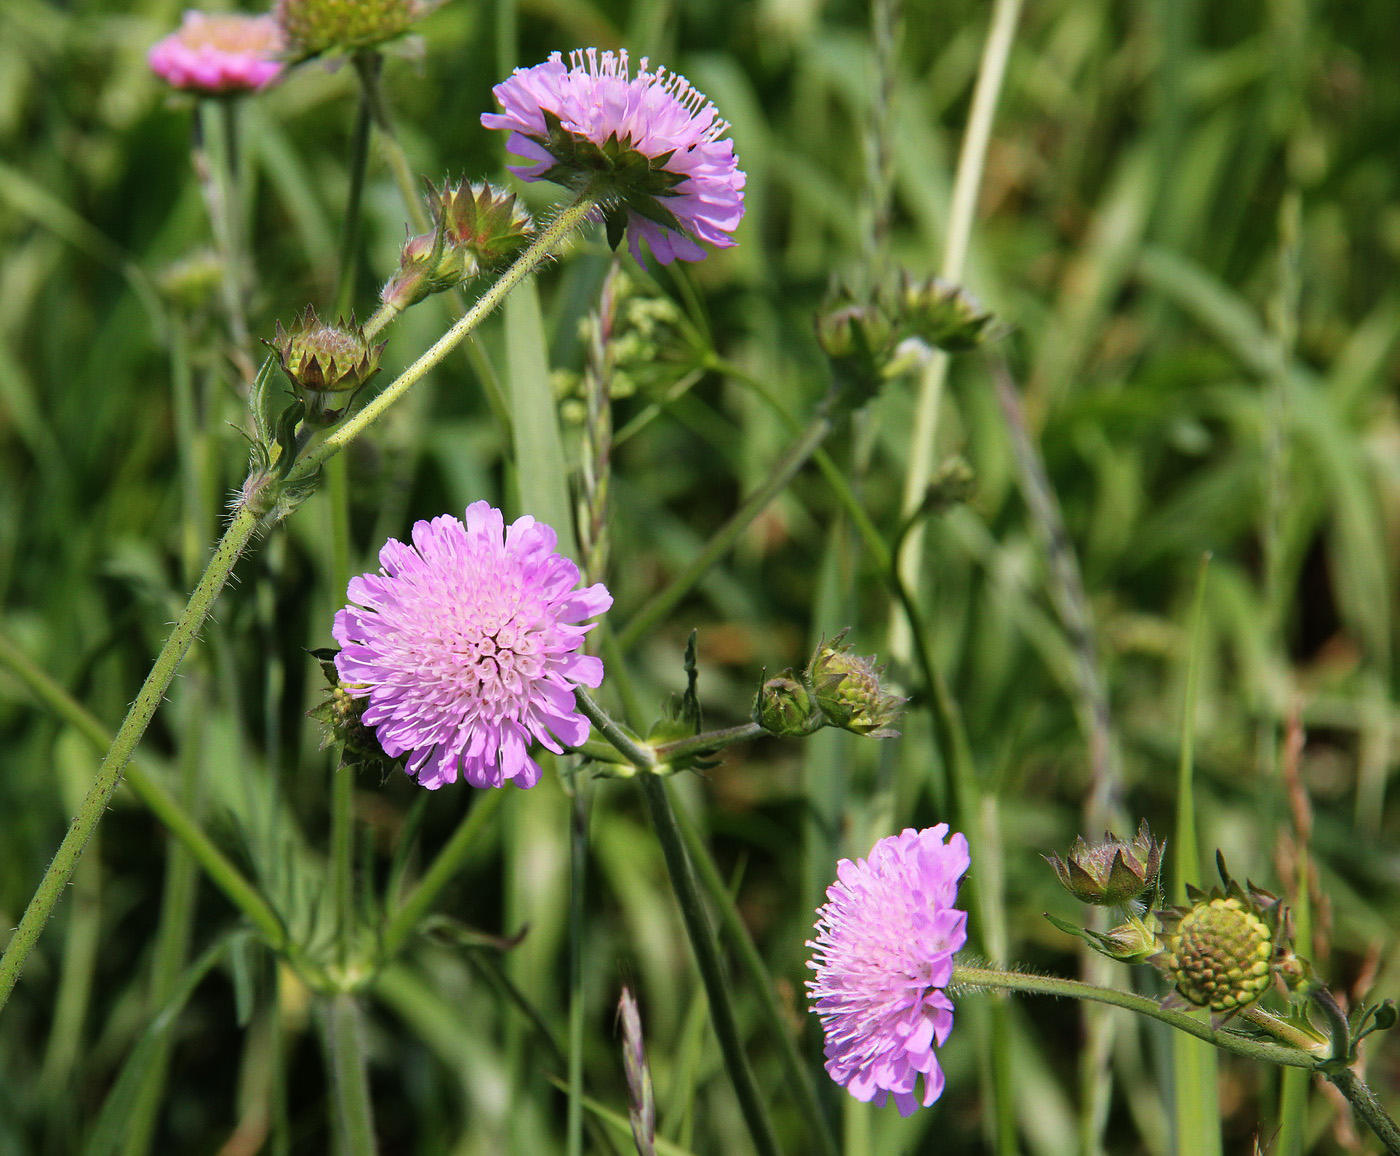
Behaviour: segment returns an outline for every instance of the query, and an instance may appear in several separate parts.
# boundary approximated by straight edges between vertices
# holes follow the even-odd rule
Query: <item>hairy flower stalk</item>
[[[878,841],[867,859],[839,861],[837,881],[827,889],[828,901],[818,912],[811,967],[817,975],[807,984],[826,1037],[826,1071],[856,1098],[883,1106],[892,1096],[902,1116],[933,1103],[943,1091],[944,1078],[934,1050],[945,1042],[953,1025],[953,1005],[944,991],[953,976],[954,955],[966,942],[966,913],[954,907],[959,882],[970,863],[966,838],[942,824],[919,831],[910,829]]]
[[[483,126],[509,131],[508,149],[530,162],[511,169],[525,181],[548,179],[572,188],[598,187],[610,242],[615,248],[626,233],[633,255],[640,261],[643,240],[661,263],[702,260],[706,254],[699,241],[721,248],[735,244],[732,234],[743,215],[745,174],[738,167],[732,141],[722,138],[729,127],[711,103],[682,77],[661,68],[652,73],[645,58],[633,77],[627,53],[573,51],[566,67],[559,52],[530,69],[519,69],[493,90],[504,111],[481,116]]]

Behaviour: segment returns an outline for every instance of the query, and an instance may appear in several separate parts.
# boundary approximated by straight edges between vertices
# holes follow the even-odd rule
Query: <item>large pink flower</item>
[[[956,833],[946,842],[947,824],[918,831],[910,829],[878,841],[867,859],[838,862],[838,880],[827,889],[828,902],[819,909],[810,967],[817,973],[807,984],[825,1033],[826,1071],[857,1099],[883,1106],[892,1094],[902,1116],[933,1103],[943,1091],[944,1078],[934,1049],[944,1043],[953,1025],[953,1006],[943,989],[952,977],[953,957],[966,941],[966,913],[953,907],[959,882],[970,863],[966,837]],[[924,1078],[922,1099],[915,1092],[920,1075]]]
[[[342,648],[334,662],[346,689],[370,700],[362,717],[389,756],[409,755],[405,770],[430,790],[456,781],[460,772],[473,787],[534,786],[541,772],[526,748],[535,740],[553,752],[585,742],[590,724],[577,710],[573,688],[601,684],[602,660],[578,652],[590,626],[577,624],[610,608],[612,597],[600,583],[578,591],[579,568],[555,551],[556,532],[529,516],[518,518],[507,530],[501,512],[480,500],[467,508],[464,522],[449,514],[414,524],[411,547],[391,538],[380,551],[381,572],[353,577],[347,590],[351,604],[337,613],[332,634]]]
[[[214,95],[256,90],[271,82],[282,70],[283,33],[271,15],[212,14],[186,10],[180,29],[156,43],[149,51],[148,61],[152,70],[174,87]]]
[[[729,127],[709,101],[680,76],[662,69],[650,72],[645,57],[635,77],[630,75],[628,54],[591,50],[571,52],[568,68],[557,51],[545,63],[517,71],[493,90],[504,112],[481,116],[485,127],[509,130],[508,149],[530,162],[512,169],[525,180],[550,179],[576,188],[592,182],[603,191],[610,238],[615,246],[625,227],[634,256],[641,260],[640,241],[645,240],[658,260],[666,264],[677,258],[696,262],[706,255],[697,240],[722,248],[735,244],[731,235],[742,217],[745,174],[738,168],[732,140],[720,139]]]

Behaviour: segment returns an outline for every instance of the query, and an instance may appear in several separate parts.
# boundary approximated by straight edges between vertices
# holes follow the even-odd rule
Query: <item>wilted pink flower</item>
[[[660,262],[704,259],[699,240],[721,248],[735,244],[731,235],[742,217],[745,174],[738,167],[732,141],[719,139],[729,127],[712,104],[683,78],[662,68],[651,73],[644,57],[636,77],[630,76],[628,54],[589,50],[572,52],[567,69],[557,51],[545,63],[517,71],[493,90],[504,112],[481,116],[485,127],[509,130],[508,149],[531,162],[512,169],[525,180],[549,179],[575,188],[591,181],[601,182],[610,242],[616,247],[625,227],[633,255],[641,260],[640,243],[644,239]]]
[[[555,752],[584,742],[590,726],[576,708],[575,685],[599,686],[603,673],[601,659],[577,653],[590,627],[576,624],[609,608],[613,599],[601,583],[578,591],[579,571],[572,561],[554,552],[556,532],[526,515],[505,529],[501,512],[481,500],[466,508],[465,523],[450,514],[414,524],[411,547],[391,538],[380,551],[381,572],[352,578],[347,591],[352,604],[336,614],[332,635],[342,648],[335,658],[336,670],[349,692],[370,698],[361,721],[375,730],[380,745],[389,756],[409,755],[405,770],[430,790],[457,781],[459,771],[475,787],[534,786],[541,770],[526,752],[532,740]]]
[[[149,51],[148,61],[153,71],[176,88],[208,94],[223,94],[255,90],[271,82],[282,70],[283,64],[279,56],[283,49],[282,33],[271,15],[211,14],[190,10],[185,12],[180,29],[156,43]]]
[[[878,841],[867,859],[838,862],[838,880],[827,889],[828,901],[818,912],[811,967],[817,976],[807,984],[825,1033],[826,1071],[858,1099],[883,1106],[892,1094],[902,1116],[933,1103],[943,1091],[944,1078],[935,1053],[951,1032],[953,1005],[942,989],[952,977],[954,955],[966,941],[966,913],[953,907],[959,882],[970,863],[966,837],[956,833],[946,843],[947,823],[919,831],[909,829]],[[922,1100],[915,1094],[919,1075],[924,1081]]]

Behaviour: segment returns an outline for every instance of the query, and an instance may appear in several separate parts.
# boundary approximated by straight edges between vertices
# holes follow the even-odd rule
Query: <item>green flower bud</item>
[[[881,738],[898,734],[888,726],[898,718],[905,698],[884,694],[879,677],[884,668],[875,666],[873,658],[860,657],[842,644],[844,632],[829,643],[821,643],[808,666],[805,679],[817,704],[831,725],[858,734]]]
[[[455,187],[448,183],[440,190],[431,189],[429,202],[436,224],[433,232],[410,237],[401,251],[399,270],[381,292],[381,301],[401,311],[430,295],[456,287],[515,252],[530,240],[535,230],[529,214],[519,207],[515,195],[484,183],[462,182]]]
[[[1164,1003],[1170,1006],[1207,1008],[1223,1019],[1256,1002],[1278,977],[1285,983],[1311,973],[1307,964],[1292,953],[1289,915],[1277,897],[1250,884],[1246,890],[1228,876],[1222,856],[1216,854],[1223,885],[1207,893],[1188,885],[1189,906],[1175,907],[1157,913],[1162,920],[1162,950],[1149,960],[1167,975],[1176,989]]]
[[[346,51],[370,47],[399,36],[438,4],[418,0],[278,0],[275,15],[282,31],[290,60],[299,61],[331,51]]]
[[[1148,824],[1144,819],[1133,842],[1124,842],[1108,831],[1103,842],[1088,845],[1081,836],[1077,839],[1066,862],[1055,855],[1045,857],[1056,873],[1061,883],[1082,903],[1104,906],[1122,905],[1157,891],[1163,846],[1152,838]]]
[[[820,728],[825,721],[813,703],[808,691],[790,669],[763,683],[755,698],[752,710],[752,720],[771,734],[786,737],[805,736]]]
[[[904,273],[896,291],[897,304],[890,310],[899,320],[900,334],[915,337],[948,352],[960,352],[976,348],[986,340],[988,326],[994,316],[983,310],[977,299],[965,289],[936,277],[919,281]]]
[[[334,326],[323,323],[309,305],[295,320],[290,331],[285,331],[278,321],[274,342],[266,342],[274,351],[297,396],[307,404],[306,422],[318,426],[329,426],[342,417],[358,392],[379,371],[379,362],[385,343],[370,346],[353,317],[347,326],[343,321]]]
[[[1099,949],[1106,955],[1121,962],[1132,963],[1143,962],[1161,950],[1162,945],[1157,933],[1160,929],[1160,924],[1156,917],[1150,913],[1145,917],[1131,916],[1127,921],[1114,927],[1099,939]]]
[[[1174,983],[1177,994],[1189,1004],[1219,1013],[1232,1013],[1257,1001],[1270,986],[1273,932],[1264,919],[1237,898],[1216,898],[1207,899],[1179,915],[1173,928],[1165,934],[1163,952],[1153,959]]]

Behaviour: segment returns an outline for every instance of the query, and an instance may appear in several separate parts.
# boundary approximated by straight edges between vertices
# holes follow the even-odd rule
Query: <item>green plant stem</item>
[[[348,163],[348,186],[346,207],[341,225],[342,235],[334,313],[339,317],[346,315],[352,306],[360,245],[363,192],[367,168],[372,119],[370,98],[363,82],[350,144]],[[363,79],[366,72],[377,73],[382,59],[376,51],[362,51],[354,54],[355,67]]]
[[[994,118],[1023,0],[996,0],[980,64],[955,176],[940,276],[949,282],[960,283],[964,275],[973,222]],[[947,371],[948,354],[934,350],[922,375],[909,447],[909,462],[905,477],[902,510],[907,519],[921,508],[932,473],[938,412]],[[921,521],[912,526],[900,549],[898,571],[901,582],[912,591],[918,591],[922,566],[923,526]],[[899,661],[908,661],[911,641],[907,624],[895,609],[890,622],[890,656]]]
[[[688,756],[717,750],[726,746],[761,738],[769,733],[756,723],[748,723],[703,733],[651,747],[659,765],[672,763]]]
[[[251,922],[269,945],[278,950],[285,940],[281,921],[255,888],[209,838],[197,821],[142,763],[134,761],[125,769],[125,785],[192,855],[212,881]],[[46,672],[37,667],[7,638],[0,634],[0,664],[23,683],[54,716],[71,726],[99,752],[106,752],[115,742],[109,731]]]
[[[724,974],[714,936],[672,807],[663,777],[645,772],[636,778],[663,853],[669,875],[708,998],[710,1015],[725,1063],[753,1142],[760,1156],[777,1156],[781,1150],[745,1053],[731,1001],[731,987]]]
[[[1215,1028],[1185,1012],[1163,1007],[1155,1000],[1129,992],[1087,984],[1081,981],[957,964],[948,987],[983,988],[1088,1000],[1123,1008],[1159,1021],[1233,1054],[1284,1066],[1315,1069],[1323,1062],[1316,1054],[1293,1047],[1254,1040],[1234,1032]]]
[[[495,817],[508,794],[503,790],[475,792],[471,808],[417,885],[394,914],[383,934],[381,945],[381,957],[386,961],[391,960],[403,947],[444,888],[448,884],[479,844],[483,833]]]
[[[585,901],[590,817],[589,780],[583,776],[575,776],[570,797],[569,850],[570,864],[568,912],[568,998],[566,1156],[582,1156],[586,990],[583,971],[583,947],[585,936]]]
[[[767,506],[786,486],[817,450],[832,428],[832,423],[824,408],[819,411],[796,441],[772,468],[767,478],[756,488],[679,576],[646,604],[617,636],[617,644],[625,653],[670,613],[720,558],[732,548],[740,536]]]
[[[376,1156],[376,1148],[360,1007],[354,995],[340,993],[325,998],[321,1009],[323,1020],[323,1043],[332,1095],[327,1100],[333,1111],[332,1130],[338,1136],[342,1156]]]
[[[0,1009],[5,1005],[23,966],[69,881],[136,747],[164,697],[177,668],[197,636],[218,595],[257,527],[258,517],[246,508],[239,510],[231,522],[121,726],[88,793],[0,959]]]
[[[256,364],[250,352],[250,339],[246,316],[247,272],[245,263],[243,215],[237,173],[237,97],[202,98],[195,111],[196,120],[193,165],[210,220],[215,246],[220,258],[220,295],[228,326],[232,359],[245,387],[252,382],[256,374]]]
[[[1386,1113],[1369,1087],[1347,1066],[1326,1072],[1326,1077],[1346,1098],[1355,1112],[1379,1138],[1391,1156],[1400,1156],[1400,1125]]]
[[[818,1156],[838,1156],[836,1145],[807,1066],[798,1051],[795,1038],[777,998],[772,979],[693,819],[681,808],[674,813],[693,866],[714,910],[718,914],[724,933],[737,955],[748,980],[748,988],[758,999],[758,1004],[770,1037],[777,1043],[786,1081],[808,1125],[807,1130]]]
[[[409,217],[412,228],[417,234],[428,231],[430,224],[422,203],[411,166],[397,135],[384,98],[380,81],[383,57],[376,53],[360,53],[353,57],[361,87],[362,102],[379,134],[379,139]]]
[[[292,482],[303,481],[373,424],[402,396],[435,367],[491,313],[517,285],[538,268],[574,230],[583,224],[596,204],[596,197],[591,189],[585,189],[546,226],[524,252],[454,325],[432,346],[380,393],[332,432],[310,452],[293,472]]]
[[[575,697],[581,711],[612,746],[626,758],[637,770],[651,772],[659,764],[653,748],[630,735],[608,716],[583,688],[575,687]]]

